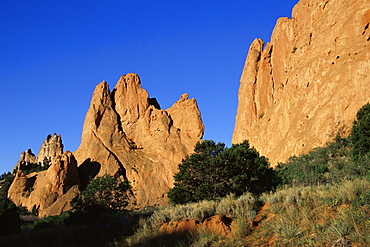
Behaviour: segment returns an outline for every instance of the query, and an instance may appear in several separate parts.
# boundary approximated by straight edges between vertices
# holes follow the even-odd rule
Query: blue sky
[[[239,80],[250,43],[257,37],[268,42],[277,18],[291,15],[291,10],[298,0],[275,1],[223,0],[185,1],[166,0],[150,1],[144,0],[88,1],[52,0],[48,1],[0,0],[0,73],[1,77],[0,90],[0,173],[10,171],[16,163],[21,152],[29,148],[36,154],[47,135],[55,133],[62,135],[65,150],[75,151],[80,143],[83,122],[95,86],[103,80],[107,81],[112,89],[121,75],[129,73],[137,73],[142,81],[142,87],[148,91],[150,97],[156,97],[162,109],[166,109],[176,102],[182,93],[189,93],[189,97],[197,99],[205,127],[204,139],[212,139],[230,146],[237,108]]]

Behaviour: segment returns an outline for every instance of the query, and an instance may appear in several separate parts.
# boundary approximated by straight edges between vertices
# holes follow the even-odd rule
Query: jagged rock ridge
[[[369,82],[370,54],[370,2],[366,0],[302,0],[293,8],[292,19],[280,18],[277,22],[271,37],[271,41],[265,45],[261,39],[254,40],[249,50],[240,82],[238,108],[233,136],[233,143],[238,143],[246,139],[264,155],[268,157],[273,165],[284,161],[290,156],[306,153],[315,147],[321,146],[330,141],[339,133],[344,136],[349,134],[357,110],[370,100]]]
[[[173,185],[173,176],[177,170],[177,166],[186,155],[193,151],[194,144],[200,140],[204,132],[204,128],[195,99],[189,99],[186,93],[172,107],[166,110],[161,110],[156,99],[150,98],[147,92],[141,88],[140,78],[135,74],[127,74],[120,78],[111,93],[107,83],[103,81],[96,88],[93,94],[89,110],[86,115],[82,136],[81,144],[74,154],[79,164],[79,170],[85,170],[94,171],[95,175],[100,176],[106,173],[122,176],[130,181],[132,186],[132,202],[138,207],[167,203],[166,193]],[[82,181],[87,178],[80,177]]]
[[[97,85],[93,94],[90,106],[85,119],[80,146],[73,154],[68,151],[63,153],[63,146],[60,135],[48,136],[42,146],[37,157],[29,150],[21,154],[21,158],[14,170],[17,175],[8,192],[10,198],[15,204],[24,206],[31,210],[38,212],[40,216],[55,215],[70,209],[70,202],[80,190],[85,188],[90,178],[108,174],[128,180],[132,186],[131,195],[131,208],[139,208],[158,204],[162,205],[168,202],[166,194],[173,185],[173,177],[177,170],[178,165],[185,156],[193,151],[194,146],[202,137],[204,129],[199,110],[195,99],[189,99],[187,94],[182,95],[174,105],[166,110],[161,110],[156,99],[150,98],[147,92],[141,88],[140,78],[135,74],[128,74],[121,77],[114,89],[110,92],[108,84],[104,81]],[[25,174],[19,165],[46,160],[51,161],[51,166],[44,171]]]
[[[20,157],[16,165],[13,170],[13,173],[15,173],[20,169],[25,169],[28,165],[32,164],[36,164],[40,166],[43,166],[53,162],[55,157],[63,153],[63,145],[62,141],[61,136],[54,133],[54,135],[48,135],[42,144],[40,148],[37,156],[33,155],[31,148],[21,153]]]

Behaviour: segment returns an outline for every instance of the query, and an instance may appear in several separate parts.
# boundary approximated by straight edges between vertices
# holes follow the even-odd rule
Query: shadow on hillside
[[[191,233],[187,232],[176,232],[172,233],[164,233],[154,237],[145,239],[139,243],[130,245],[130,246],[135,247],[163,247],[184,246],[190,246],[194,237]]]
[[[114,242],[115,239],[132,235],[138,221],[138,217],[123,214],[121,215],[102,214],[104,213],[94,216],[90,216],[89,220],[79,216],[70,223],[66,223],[63,225],[57,225],[51,222],[44,222],[35,226],[33,230],[24,230],[21,232],[6,236],[0,237],[0,246],[3,247],[24,247],[41,247],[45,246],[62,247],[68,246],[69,247],[92,247],[109,246],[109,244]]]

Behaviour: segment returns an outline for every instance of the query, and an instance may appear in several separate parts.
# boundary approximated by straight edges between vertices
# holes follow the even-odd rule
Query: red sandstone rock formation
[[[202,137],[204,128],[195,99],[189,99],[187,94],[182,95],[179,100],[170,108],[166,110],[161,110],[156,99],[150,98],[145,90],[141,88],[140,78],[135,74],[129,74],[121,77],[112,93],[105,81],[97,85],[92,97],[91,103],[85,119],[81,143],[77,151],[73,154],[68,151],[60,155],[63,148],[60,136],[56,135],[47,137],[40,150],[38,157],[23,152],[23,160],[42,161],[46,158],[52,161],[52,165],[45,171],[25,175],[21,169],[17,169],[16,177],[8,192],[10,198],[18,205],[22,205],[31,210],[36,208],[41,216],[59,214],[64,211],[70,209],[70,202],[79,190],[87,185],[89,178],[108,174],[118,176],[129,181],[132,187],[131,195],[131,206],[135,208],[141,208],[149,205],[164,204],[168,202],[166,194],[173,185],[173,177],[177,170],[178,165],[185,156],[193,151],[194,146]]]
[[[127,74],[120,78],[116,86],[111,93],[106,82],[101,82],[94,91],[89,109],[86,115],[82,136],[81,145],[74,154],[79,164],[79,169],[83,171],[94,170],[96,176],[100,176],[106,173],[116,176],[122,176],[130,181],[133,195],[132,200],[136,207],[141,207],[158,204],[164,204],[168,201],[166,193],[173,185],[173,176],[177,171],[177,166],[186,155],[192,152],[196,142],[200,140],[203,134],[204,128],[195,99],[188,99],[188,95],[183,95],[172,107],[166,110],[161,110],[156,99],[150,98],[147,92],[141,88],[140,78],[135,74]]]
[[[72,153],[67,151],[61,155],[55,156],[51,165],[47,170],[26,175],[20,170],[17,171],[16,176],[8,192],[9,197],[17,206],[21,205],[27,208],[29,211],[36,210],[40,216],[60,214],[63,211],[70,209],[69,203],[75,196],[78,188],[79,180],[77,167],[77,163]],[[54,204],[61,198],[64,198],[65,203],[57,208]]]
[[[369,101],[370,97],[370,1],[366,0],[301,0],[293,9],[292,19],[280,18],[277,22],[269,43],[265,44],[261,39],[254,40],[250,47],[240,82],[238,109],[233,137],[233,143],[239,143],[246,139],[263,155],[268,157],[273,165],[287,160],[290,156],[306,153],[315,147],[322,146],[334,138],[339,132],[344,136],[349,134],[355,115],[359,108]]]

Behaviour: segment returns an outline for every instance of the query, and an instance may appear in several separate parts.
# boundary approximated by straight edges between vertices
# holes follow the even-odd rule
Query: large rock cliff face
[[[349,134],[355,115],[359,108],[370,100],[370,79],[369,75],[370,61],[370,0],[301,0],[293,9],[292,19],[280,18],[277,22],[269,43],[265,44],[261,39],[254,40],[250,47],[240,82],[238,109],[233,137],[233,143],[238,143],[246,139],[264,155],[268,157],[273,165],[286,160],[291,156],[306,153],[315,147],[321,146],[330,141],[339,133],[345,136]]]
[[[9,197],[15,204],[24,206],[30,210],[36,210],[40,216],[56,215],[71,208],[70,202],[80,190],[85,188],[90,178],[108,174],[128,180],[132,186],[130,202],[131,208],[140,208],[151,205],[162,205],[168,202],[166,194],[173,185],[173,176],[177,171],[178,165],[185,156],[193,151],[194,146],[202,137],[204,128],[195,99],[189,99],[187,94],[182,95],[178,101],[170,108],[162,111],[156,99],[150,98],[145,90],[141,88],[140,78],[135,74],[128,74],[120,78],[112,92],[110,91],[107,82],[102,82],[96,86],[84,124],[81,143],[78,149],[73,154],[67,150],[64,154],[60,135],[48,136],[42,145],[37,157],[29,150],[21,154],[20,160],[14,170],[16,176],[8,192]],[[42,162],[46,159],[51,162],[51,166],[44,171],[25,174],[26,165],[30,163]]]
[[[79,164],[80,180],[82,184],[86,184],[88,176],[100,176],[106,173],[116,176],[122,176],[130,181],[132,188],[132,204],[136,207],[167,203],[166,193],[173,185],[173,176],[176,172],[178,165],[185,156],[193,151],[195,143],[200,140],[204,132],[204,128],[195,99],[191,99],[185,94],[170,108],[162,111],[155,98],[149,98],[148,93],[142,88],[139,77],[135,74],[128,74],[121,77],[111,93],[106,82],[101,82],[94,91],[89,109],[86,115],[82,136],[81,144],[74,154]]]

